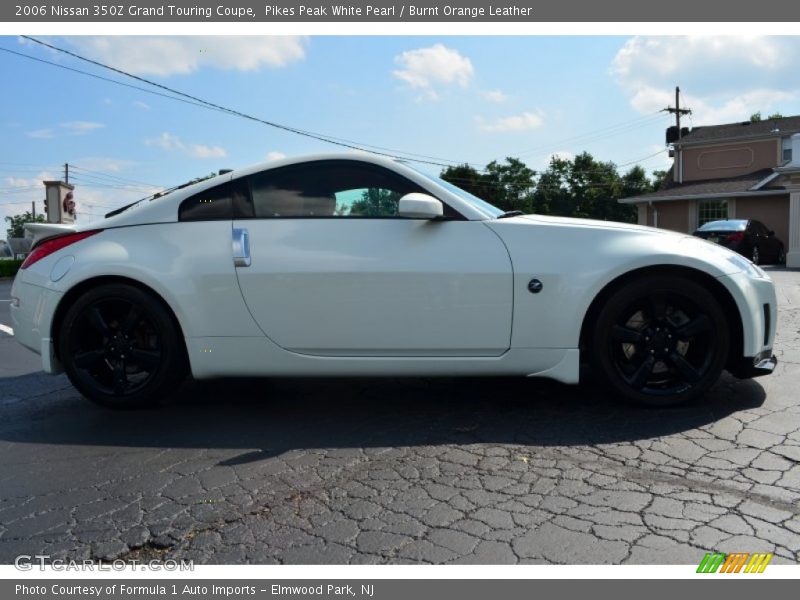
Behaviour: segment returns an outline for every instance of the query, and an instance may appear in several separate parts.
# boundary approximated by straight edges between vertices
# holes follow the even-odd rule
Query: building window
[[[705,200],[698,203],[698,226],[701,226],[708,222],[719,220],[723,220],[728,218],[728,204],[726,200]]]
[[[792,159],[792,141],[790,137],[783,137],[782,140],[782,160],[785,162],[790,162]]]

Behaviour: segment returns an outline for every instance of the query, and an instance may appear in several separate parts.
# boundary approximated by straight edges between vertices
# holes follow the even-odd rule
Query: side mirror
[[[770,237],[773,237],[775,235],[775,231],[774,230],[770,230],[768,233],[769,238]]]
[[[421,193],[410,193],[401,197],[399,201],[398,212],[398,216],[417,219],[436,219],[443,217],[443,206],[441,201],[429,195]]]
[[[411,194],[407,194],[401,198],[397,211],[398,216],[413,219],[440,219],[444,213],[441,201],[427,194],[421,194],[417,192],[412,192]]]

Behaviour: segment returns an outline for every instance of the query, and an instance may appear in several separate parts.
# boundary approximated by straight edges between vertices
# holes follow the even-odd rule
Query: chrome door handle
[[[249,267],[251,264],[251,260],[248,230],[243,228],[232,228],[232,250],[234,265],[237,267]]]

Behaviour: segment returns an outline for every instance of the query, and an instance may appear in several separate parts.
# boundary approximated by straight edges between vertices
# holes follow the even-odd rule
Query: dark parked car
[[[769,230],[764,224],[756,220],[732,219],[714,221],[706,223],[696,230],[693,235],[724,246],[752,260],[755,264],[770,263],[785,264],[785,246],[775,235],[773,230]]]

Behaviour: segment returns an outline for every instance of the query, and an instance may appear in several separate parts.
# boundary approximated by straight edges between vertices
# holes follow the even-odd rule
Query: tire
[[[81,295],[68,309],[60,325],[58,343],[59,357],[72,384],[88,399],[102,406],[125,409],[153,406],[171,392],[186,376],[188,363],[183,339],[171,314],[159,299],[137,287],[125,284],[105,284]]]
[[[717,381],[727,361],[730,338],[727,320],[719,303],[702,285],[681,276],[644,276],[617,289],[600,310],[591,345],[596,370],[614,392],[624,399],[640,405],[662,407],[679,405],[698,399]]]
[[[757,245],[754,245],[753,248],[751,255],[751,261],[756,265],[760,264],[760,253],[758,248]]]
[[[786,261],[786,256],[785,249],[783,245],[781,245],[778,250],[777,257],[777,264],[781,265],[785,265]]]

